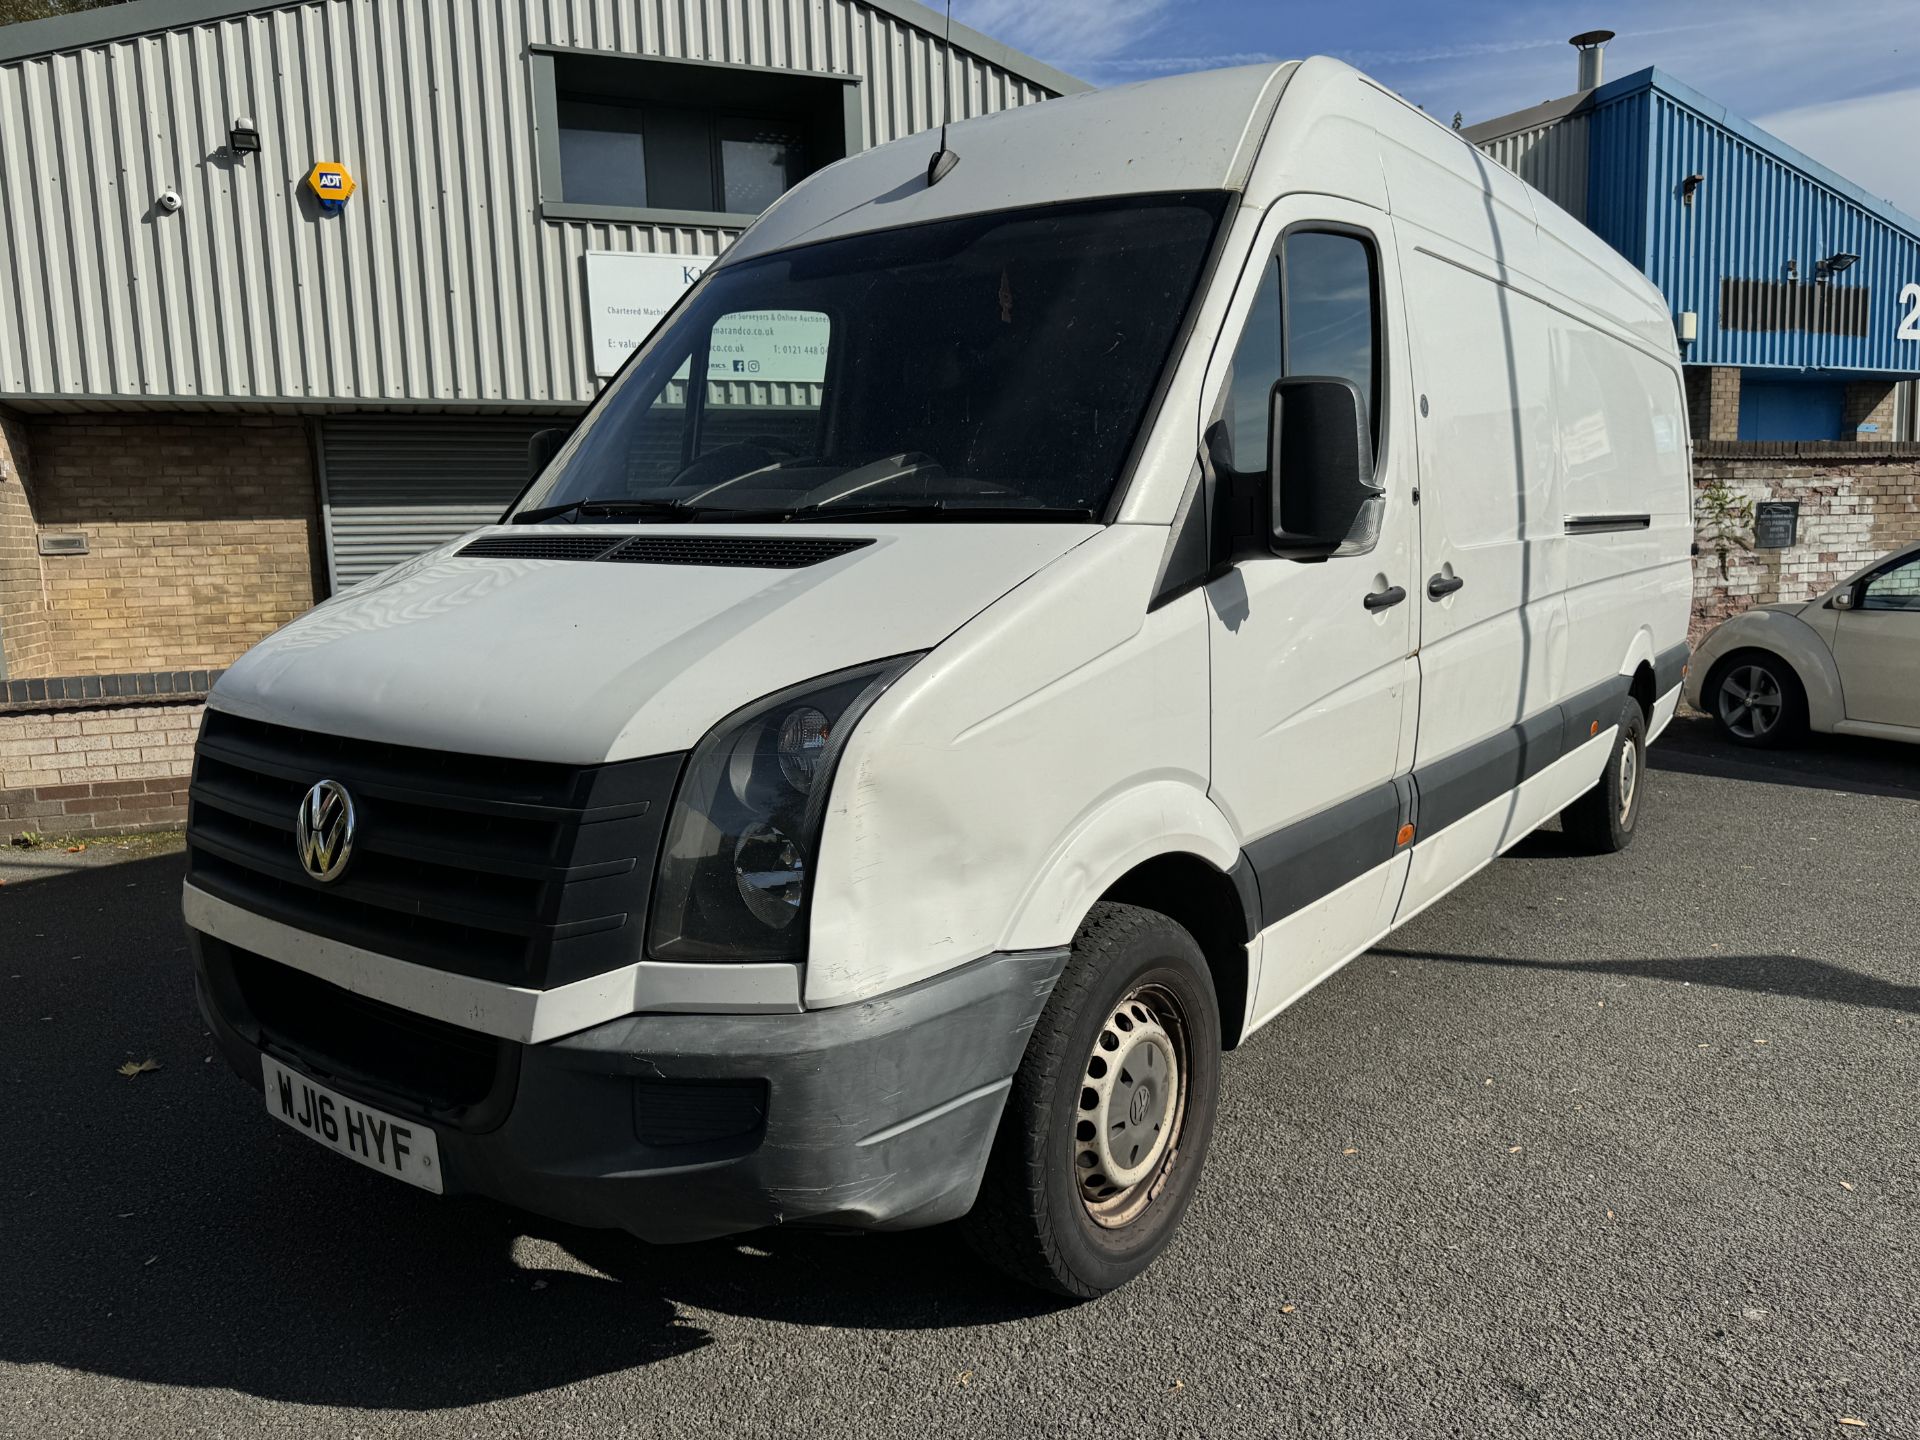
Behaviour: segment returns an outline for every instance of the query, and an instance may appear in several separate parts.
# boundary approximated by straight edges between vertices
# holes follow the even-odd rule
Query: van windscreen
[[[1100,516],[1125,465],[1198,284],[1229,196],[1205,193],[1143,196],[999,212],[849,237],[715,268],[640,350],[517,510],[521,522],[573,514],[592,518],[829,519],[880,512],[899,519],[1086,519]]]

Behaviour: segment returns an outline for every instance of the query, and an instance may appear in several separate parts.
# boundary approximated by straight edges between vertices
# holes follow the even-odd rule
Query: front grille
[[[224,946],[223,959],[261,1042],[324,1082],[333,1081],[376,1091],[384,1099],[440,1117],[462,1113],[481,1105],[499,1086],[510,1086],[513,1077],[501,1071],[513,1062],[509,1043],[414,1013],[358,994],[236,947]]]
[[[617,537],[585,536],[551,537],[487,536],[471,542],[457,553],[462,558],[522,558],[693,566],[786,569],[806,568],[875,543],[869,538],[687,535],[635,537],[622,542]]]
[[[188,878],[198,887],[239,906],[311,933],[437,969],[530,988],[545,988],[602,973],[641,958],[647,895],[680,755],[584,767],[480,757],[313,734],[209,711],[203,722],[190,793]],[[337,780],[352,795],[357,817],[353,855],[345,871],[329,884],[310,878],[296,853],[295,828],[300,800],[321,779]]]

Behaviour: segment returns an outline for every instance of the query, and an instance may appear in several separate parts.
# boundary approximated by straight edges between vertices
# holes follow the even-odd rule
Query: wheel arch
[[[1809,725],[1816,731],[1831,731],[1845,717],[1844,696],[1840,675],[1829,648],[1820,635],[1796,617],[1778,612],[1756,611],[1727,622],[1703,648],[1695,663],[1704,663],[1701,679],[1700,709],[1713,713],[1713,681],[1726,663],[1743,652],[1758,652],[1787,664],[1807,699]]]
[[[1108,887],[1098,900],[1136,905],[1167,916],[1188,931],[1202,950],[1213,979],[1220,1012],[1222,1050],[1232,1050],[1244,1038],[1253,980],[1249,946],[1259,931],[1257,895],[1253,889],[1251,868],[1243,861],[1225,872],[1189,852],[1167,852],[1136,865]]]

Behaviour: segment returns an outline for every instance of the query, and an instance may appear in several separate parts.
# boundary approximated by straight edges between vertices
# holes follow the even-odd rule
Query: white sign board
[[[712,257],[680,257],[618,253],[589,253],[586,257],[588,310],[596,374],[602,378],[612,376],[632,351],[645,342],[662,317],[713,262]],[[795,383],[820,383],[824,378],[831,325],[827,315],[810,311],[769,310],[739,312],[722,317],[713,327],[709,351],[708,379],[748,380]]]
[[[709,347],[709,379],[752,380],[797,383],[819,383],[824,380],[831,323],[826,315],[815,311],[771,310],[737,312],[724,316],[714,324]]]
[[[588,315],[596,375],[602,378],[613,376],[631,352],[644,342],[663,316],[713,262],[713,257],[697,257],[591,252],[585,256]]]

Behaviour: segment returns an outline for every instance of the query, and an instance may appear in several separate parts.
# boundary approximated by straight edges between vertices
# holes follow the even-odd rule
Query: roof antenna
[[[942,58],[943,115],[939,148],[928,162],[927,183],[930,188],[950,173],[959,162],[959,156],[947,148],[947,128],[951,105],[950,71],[952,52],[951,32],[952,26],[952,0],[947,0],[945,46]]]

